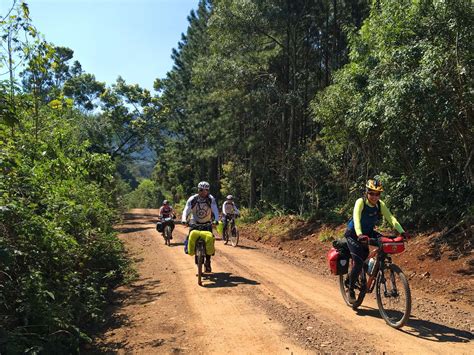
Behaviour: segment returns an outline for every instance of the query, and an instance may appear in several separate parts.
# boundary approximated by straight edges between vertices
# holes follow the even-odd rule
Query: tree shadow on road
[[[118,226],[121,226],[138,225],[142,226],[152,224],[156,227],[157,219],[153,220],[149,219],[151,220],[141,221],[124,221],[123,223],[119,223]]]
[[[158,219],[160,215],[156,214],[140,214],[128,213],[124,213],[123,216],[123,220],[125,221],[129,220],[144,219],[151,218]]]
[[[404,327],[400,329],[400,331],[409,335],[429,341],[438,342],[446,342],[467,343],[473,340],[474,336],[471,332],[454,328],[441,324],[430,321],[417,318],[412,316]],[[357,315],[362,316],[369,316],[381,319],[384,322],[378,310],[370,307],[364,307],[357,310]]]
[[[242,284],[249,285],[259,285],[260,283],[254,280],[252,280],[239,276],[234,276],[230,273],[220,272],[222,273],[214,273],[207,275],[205,275],[205,279],[214,282],[210,284],[204,284],[203,287],[208,288],[231,287],[235,287]]]
[[[118,296],[125,300],[125,305],[143,305],[148,303],[153,302],[160,296],[164,294],[165,292],[157,290],[161,280],[152,279],[146,278],[148,279],[140,279],[135,282],[127,287],[123,289],[115,292],[119,295]]]
[[[81,354],[114,354],[119,350],[127,349],[128,341],[123,341],[119,342],[113,341],[108,341],[105,334],[124,327],[129,327],[132,323],[128,315],[124,310],[127,307],[136,305],[141,306],[155,301],[166,292],[159,290],[160,280],[148,278],[142,278],[137,280],[130,285],[121,287],[115,290],[110,297],[109,305],[106,310],[104,318],[107,320],[103,325],[92,327],[89,331],[93,338],[95,338],[93,345],[90,347],[81,349]],[[157,344],[153,346],[158,346],[162,344]]]
[[[117,227],[114,229],[118,232],[123,234],[128,233],[141,232],[139,231],[152,230],[156,228],[152,227],[144,227],[146,226],[140,227],[131,227],[125,226],[123,227]]]

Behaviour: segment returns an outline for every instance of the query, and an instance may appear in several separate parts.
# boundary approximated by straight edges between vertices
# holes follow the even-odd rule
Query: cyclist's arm
[[[235,203],[234,204],[234,212],[238,217],[240,214],[240,212],[237,207]]]
[[[226,210],[225,212],[226,202],[224,202],[222,206],[222,212],[223,216],[226,216]]]
[[[192,208],[191,207],[191,203],[193,196],[191,196],[187,201],[184,209],[182,213],[182,219],[181,217],[182,223],[186,223],[187,221],[188,216],[190,213]]]
[[[389,222],[392,227],[396,229],[399,233],[403,233],[405,232],[403,228],[397,220],[391,213],[383,201],[380,200],[380,205],[382,214],[385,219]]]
[[[211,200],[211,206],[212,212],[214,216],[214,221],[218,221],[219,216],[219,212],[216,201],[214,197],[212,197]]]
[[[159,212],[159,217],[162,217],[163,216],[162,211],[163,207],[160,207]]]
[[[357,236],[359,236],[363,234],[362,232],[361,221],[362,212],[364,207],[364,200],[363,198],[359,198],[356,202],[354,207],[353,214],[353,218],[355,231]]]

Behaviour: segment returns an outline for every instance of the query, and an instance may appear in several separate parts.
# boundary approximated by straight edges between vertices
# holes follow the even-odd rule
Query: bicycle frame
[[[383,252],[380,247],[378,247],[369,253],[368,260],[371,258],[375,258],[376,260],[373,268],[372,275],[367,273],[364,266],[361,276],[366,283],[366,292],[371,293],[374,288],[376,279],[378,274],[384,269],[386,264],[391,264],[392,262],[391,257]],[[385,278],[382,271],[383,282]]]
[[[227,232],[231,232],[232,230],[235,226],[235,218],[233,215],[232,217],[228,219],[228,222],[226,227],[227,231]]]

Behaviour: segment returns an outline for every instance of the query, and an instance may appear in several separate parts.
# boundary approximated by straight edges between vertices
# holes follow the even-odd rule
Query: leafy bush
[[[69,118],[71,111],[67,109],[56,111],[46,106],[41,113],[43,127],[39,135],[30,134],[34,120],[25,113],[22,123],[24,129],[15,132],[0,124],[0,251],[0,307],[1,321],[0,352],[11,353],[29,352],[60,353],[78,352],[80,342],[89,340],[84,331],[85,326],[101,320],[108,290],[124,280],[128,267],[122,243],[117,239],[112,229],[116,214],[116,187],[113,175],[115,167],[109,156],[90,152],[88,142],[81,142],[76,135],[77,128]]]
[[[240,224],[240,222],[245,223],[254,223],[260,219],[264,216],[264,213],[256,209],[240,208],[241,218],[237,220]]]

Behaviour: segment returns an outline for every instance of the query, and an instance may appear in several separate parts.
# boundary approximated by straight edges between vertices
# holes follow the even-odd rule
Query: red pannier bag
[[[382,237],[381,240],[383,244],[382,247],[384,252],[388,254],[396,254],[401,253],[405,250],[405,246],[404,242],[403,237],[390,238]]]
[[[345,258],[341,257],[340,253],[336,248],[332,247],[329,251],[327,255],[327,258],[330,270],[332,274],[337,275],[342,275],[347,273],[348,271],[348,266],[349,260]]]

